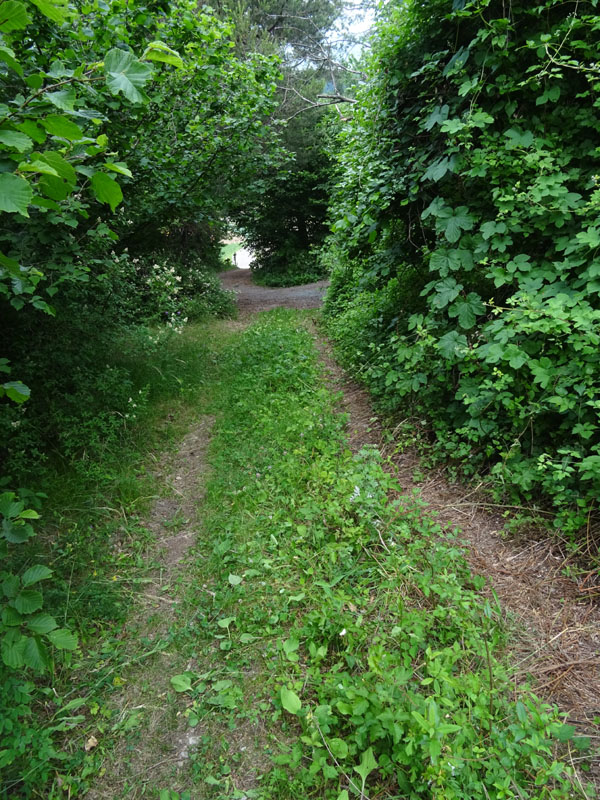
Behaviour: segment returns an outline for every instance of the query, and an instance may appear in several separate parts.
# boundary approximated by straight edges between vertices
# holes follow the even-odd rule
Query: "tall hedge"
[[[333,233],[326,257],[332,266],[333,282],[326,308],[332,331],[347,362],[360,373],[390,409],[409,408],[429,420],[439,449],[465,462],[467,469],[489,469],[514,498],[550,498],[559,510],[558,524],[576,527],[584,521],[600,495],[600,189],[600,9],[598,0],[422,0],[388,4],[375,36],[368,83],[362,89],[358,111],[343,133],[336,194],[332,206]]]

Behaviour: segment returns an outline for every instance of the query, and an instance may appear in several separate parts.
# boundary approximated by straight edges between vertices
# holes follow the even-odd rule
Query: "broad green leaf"
[[[457,283],[455,279],[451,277],[448,277],[441,281],[437,282],[434,286],[436,294],[433,297],[431,302],[434,307],[440,309],[444,308],[450,303],[459,295],[463,287],[462,284]]]
[[[20,613],[29,614],[39,610],[42,606],[43,600],[41,592],[31,589],[23,589],[18,594],[14,600],[14,606]]]
[[[10,574],[3,580],[2,585],[2,589],[4,596],[10,599],[16,597],[19,591],[21,583],[17,575]]]
[[[50,135],[64,138],[70,141],[77,141],[83,138],[83,132],[80,127],[66,117],[57,115],[51,115],[40,121]]]
[[[25,507],[23,502],[17,501],[15,493],[6,491],[0,494],[0,514],[7,517],[17,517],[23,511]],[[7,260],[5,256],[2,256],[1,263],[3,263]],[[10,372],[10,367],[7,371],[3,363],[4,371]],[[6,363],[6,358],[1,360]]]
[[[363,788],[369,774],[377,768],[377,762],[374,756],[373,749],[368,747],[368,750],[363,753],[360,765],[353,768],[362,778]]]
[[[468,60],[470,55],[470,51],[461,47],[459,49],[450,60],[443,70],[443,75],[447,76],[459,71],[464,67]]]
[[[513,127],[505,131],[505,135],[509,141],[509,144],[514,147],[518,147],[529,148],[533,143],[534,139],[534,135],[530,130],[523,131],[519,128]]]
[[[349,800],[349,798],[348,791],[344,789],[340,793],[337,798],[337,800]]]
[[[49,666],[50,662],[46,648],[38,637],[27,637],[23,651],[23,658],[25,665],[39,672],[43,671]]]
[[[6,0],[0,4],[0,31],[5,32],[24,29],[31,21],[31,19],[24,4],[15,0]]]
[[[143,88],[153,75],[151,67],[138,61],[133,54],[113,47],[105,56],[104,64],[107,86],[114,95],[121,93],[132,102],[139,103],[144,101],[145,97],[139,90]]]
[[[24,666],[24,650],[28,639],[22,635],[18,630],[15,629],[5,634],[1,643],[1,652],[2,660],[6,666],[12,669],[18,669]]]
[[[58,177],[58,174],[55,169],[45,162],[39,160],[35,160],[30,162],[21,162],[18,167],[19,170],[23,172],[31,172],[40,174],[51,175]]]
[[[30,0],[40,11],[43,14],[54,22],[61,23],[65,21],[68,15],[67,0]]]
[[[226,617],[228,618],[223,618],[218,620],[217,623],[218,626],[223,629],[227,629],[235,620],[237,618],[233,617]]]
[[[464,329],[471,329],[475,324],[477,316],[485,313],[485,306],[479,296],[472,291],[466,298],[460,298],[452,304],[448,312],[450,317],[457,317],[460,325]]]
[[[296,693],[286,687],[282,687],[280,694],[281,703],[283,708],[291,714],[297,715],[301,708],[301,701]]]
[[[339,738],[334,738],[329,741],[329,748],[335,758],[340,759],[344,759],[347,757],[349,749],[347,743],[343,740]]]
[[[105,162],[104,166],[108,169],[115,172],[126,176],[132,178],[133,176],[131,172],[127,166],[125,162]]]
[[[117,182],[104,173],[99,172],[94,174],[91,180],[92,189],[97,199],[102,203],[108,204],[113,212],[122,200],[123,196],[121,188]]]
[[[30,217],[27,210],[33,196],[33,191],[27,180],[19,176],[8,173],[4,173],[0,175],[0,211],[4,211],[10,213],[18,213],[26,217]]]
[[[3,624],[8,627],[20,626],[23,621],[22,615],[17,612],[12,606],[7,605],[2,609],[1,619]]]
[[[48,197],[55,201],[59,202],[65,199],[72,190],[72,186],[63,180],[52,175],[43,175],[38,184],[41,191]]]
[[[49,578],[53,575],[52,570],[43,565],[35,565],[26,570],[21,579],[23,586],[27,587],[33,585],[38,582]]]
[[[449,110],[449,106],[445,104],[444,105],[437,107],[428,117],[423,125],[425,130],[429,131],[437,124],[441,124],[448,118]]]
[[[0,44],[0,61],[2,61],[11,69],[21,77],[23,77],[23,69],[16,59],[14,51],[10,48]]]
[[[36,153],[32,155],[39,158],[54,168],[60,177],[66,181],[70,186],[74,186],[76,182],[76,174],[72,165],[56,151],[49,150],[41,154]]]
[[[233,586],[237,586],[237,585],[241,584],[242,580],[243,580],[241,576],[233,574],[229,574],[228,579],[229,584]]]
[[[466,206],[461,206],[455,210],[445,221],[445,235],[447,240],[453,243],[458,241],[461,235],[461,231],[466,230],[471,230],[474,225],[474,218],[469,214]]]
[[[158,41],[154,41],[149,44],[143,54],[142,59],[166,63],[173,65],[179,68],[183,67],[183,61],[178,52],[172,49],[162,42]]]
[[[42,127],[32,120],[26,120],[14,127],[27,135],[37,143],[42,144],[46,138],[46,134]]]
[[[437,343],[437,348],[444,357],[448,359],[452,359],[456,356],[464,352],[468,347],[468,343],[466,337],[456,331],[450,331],[440,338]]]
[[[69,87],[58,91],[46,93],[45,98],[57,108],[66,111],[73,111],[76,98],[75,90],[71,87]]]
[[[19,404],[23,403],[29,399],[31,392],[30,388],[28,387],[20,381],[13,381],[2,384],[7,397],[13,401]]]
[[[290,661],[294,662],[298,662],[298,656],[296,652],[299,647],[299,640],[295,637],[291,637],[283,642],[283,649],[286,656]]]
[[[27,619],[27,627],[34,633],[42,635],[43,634],[47,634],[57,628],[57,622],[52,616],[46,613],[41,613],[28,618]]]
[[[175,675],[170,679],[171,684],[176,692],[183,692],[188,691],[192,688],[192,683],[193,673],[187,672],[181,674]]]
[[[420,181],[430,180],[434,182],[437,182],[443,178],[450,169],[451,165],[451,162],[449,158],[445,157],[437,160],[429,167],[422,177]]]
[[[29,524],[17,523],[10,519],[4,519],[2,522],[2,534],[7,541],[11,543],[20,544],[28,540],[33,534],[33,529]]]
[[[50,631],[48,634],[48,639],[57,649],[64,650],[69,650],[71,651],[76,649],[78,642],[77,637],[73,632],[63,628]]]

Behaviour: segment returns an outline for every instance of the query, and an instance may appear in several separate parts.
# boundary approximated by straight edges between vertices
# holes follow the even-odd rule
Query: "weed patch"
[[[202,797],[296,798],[302,794],[344,800],[352,796],[473,798],[572,797],[578,790],[575,772],[555,755],[574,732],[555,710],[524,690],[515,696],[513,676],[502,655],[505,639],[500,610],[481,596],[483,580],[469,573],[457,533],[445,530],[416,498],[404,496],[395,480],[384,470],[378,450],[368,447],[353,455],[345,444],[345,416],[335,413],[335,397],[323,387],[309,334],[294,313],[279,312],[263,316],[224,356],[221,406],[224,410],[213,440],[213,478],[208,487],[205,526],[208,537],[198,545],[199,574],[187,603],[195,613],[178,640],[198,665],[172,677],[173,688],[185,699],[188,724],[198,732],[199,750],[191,754],[193,782]],[[243,753],[233,731],[255,732],[253,747],[270,761],[259,761],[253,777],[235,775]]]

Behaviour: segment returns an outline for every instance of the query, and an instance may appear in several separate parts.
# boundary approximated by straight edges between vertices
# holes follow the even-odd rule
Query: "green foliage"
[[[555,757],[561,738],[568,734],[557,711],[523,691],[515,703],[514,677],[502,658],[505,641],[501,610],[482,595],[483,580],[470,574],[456,532],[445,531],[425,505],[403,494],[373,447],[352,455],[346,444],[344,416],[335,412],[336,398],[323,386],[310,337],[295,314],[279,312],[265,316],[233,342],[222,358],[224,416],[216,422],[213,445],[213,469],[206,496],[205,534],[198,546],[197,559],[202,579],[190,586],[188,604],[195,621],[181,636],[199,656],[200,668],[172,676],[173,689],[187,695],[184,712],[191,727],[204,731],[219,718],[226,734],[254,712],[279,743],[271,770],[262,777],[261,796],[272,798],[371,796],[479,798],[540,797],[568,798],[577,795],[572,768]],[[200,752],[191,767],[197,780],[214,788],[208,797],[230,797],[229,763],[209,750]]]
[[[430,0],[386,8],[375,39],[369,82],[362,90],[354,119],[342,134],[337,187],[332,208],[334,231],[326,258],[334,264],[333,287],[327,302],[327,315],[346,362],[357,370],[390,410],[409,404],[418,415],[429,417],[440,454],[463,460],[465,471],[492,469],[499,491],[516,501],[551,502],[559,513],[556,525],[573,529],[583,524],[600,491],[598,407],[600,387],[596,356],[600,333],[597,251],[600,208],[597,107],[600,79],[595,51],[600,21],[595,2],[501,3],[489,0],[454,3]]]

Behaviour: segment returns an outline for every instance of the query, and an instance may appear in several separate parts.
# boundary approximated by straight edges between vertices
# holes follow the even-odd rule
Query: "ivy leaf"
[[[9,32],[15,30],[21,30],[27,27],[31,20],[23,3],[12,0],[6,0],[0,6],[0,31],[5,32]]]
[[[442,179],[451,168],[451,160],[446,157],[436,161],[429,167],[421,178],[421,181],[430,180],[434,182],[437,182]]]
[[[291,714],[297,715],[301,708],[301,701],[296,693],[286,687],[282,687],[280,694],[281,703],[283,708]]]
[[[138,61],[131,53],[113,47],[105,56],[104,64],[107,85],[112,94],[117,95],[121,93],[133,103],[142,103],[146,98],[139,90],[143,88],[153,75],[151,67]]]
[[[77,636],[72,632],[67,629],[62,628],[60,629],[53,630],[48,633],[48,640],[58,649],[71,651],[76,649],[78,643]]]
[[[19,176],[8,173],[4,173],[0,175],[0,211],[4,211],[10,213],[18,213],[25,217],[29,217],[28,208],[33,196],[33,191],[27,180]]]
[[[470,50],[460,47],[459,49],[444,68],[443,73],[444,76],[460,71],[468,61],[470,54]]]
[[[108,204],[113,212],[122,200],[123,196],[121,188],[117,182],[105,173],[99,172],[94,174],[91,180],[92,188],[97,199],[102,203]]]
[[[50,578],[53,574],[51,569],[43,565],[35,565],[26,570],[21,579],[24,587],[30,586],[42,580]]]

